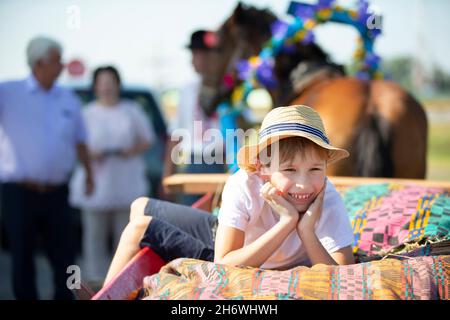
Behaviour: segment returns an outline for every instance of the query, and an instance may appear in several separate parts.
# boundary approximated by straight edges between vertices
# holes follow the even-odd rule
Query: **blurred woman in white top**
[[[145,164],[143,154],[152,144],[155,140],[155,134],[152,126],[141,106],[133,101],[120,99],[120,76],[117,70],[112,66],[98,67],[93,74],[93,89],[97,100],[88,104],[83,111],[88,134],[88,146],[92,161],[92,168],[95,186],[95,191],[87,197],[84,187],[85,173],[82,167],[78,167],[72,178],[70,200],[72,205],[82,209],[84,274],[88,282],[100,282],[104,279],[110,259],[108,240],[112,236],[114,249],[118,243],[121,233],[128,220],[128,213],[131,202],[141,196],[147,196],[150,190],[146,176]]]

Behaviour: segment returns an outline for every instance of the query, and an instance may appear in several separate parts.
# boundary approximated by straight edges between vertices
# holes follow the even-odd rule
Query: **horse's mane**
[[[239,2],[231,18],[235,24],[240,26],[245,32],[239,34],[244,37],[250,41],[255,40],[262,36],[268,40],[271,35],[271,26],[273,22],[277,19],[276,15],[272,13],[269,9],[259,9],[253,6],[245,5]]]
[[[241,31],[238,36],[249,43],[253,48],[264,45],[264,43],[270,39],[271,35],[271,27],[273,23],[278,18],[268,9],[260,9],[239,3],[233,14],[228,21],[233,23],[239,26]],[[333,67],[344,74],[345,72],[343,67],[332,62],[328,54],[322,50],[320,46],[315,43],[304,44],[296,43],[295,50],[283,51],[277,54],[276,61],[276,66],[275,73],[279,79],[288,79],[291,71],[301,62],[306,61]]]
[[[315,43],[311,43],[309,44],[298,44],[295,46],[295,50],[291,50],[286,52],[282,50],[276,57],[276,67],[275,71],[279,79],[288,79],[291,71],[301,62],[311,62],[324,65],[331,65],[339,67],[331,61],[328,54],[322,50],[320,46]]]

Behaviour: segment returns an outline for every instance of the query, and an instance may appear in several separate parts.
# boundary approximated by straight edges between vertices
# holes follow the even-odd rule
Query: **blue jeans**
[[[214,261],[214,245],[215,231],[217,227],[217,218],[208,212],[183,205],[173,203],[156,199],[150,199],[144,211],[146,215],[152,216],[152,220],[147,229],[140,243],[141,247],[148,246],[164,260],[168,262],[177,258],[190,258],[210,261]]]

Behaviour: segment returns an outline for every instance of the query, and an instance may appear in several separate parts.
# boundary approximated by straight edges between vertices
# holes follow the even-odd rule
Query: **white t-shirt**
[[[270,229],[279,221],[279,217],[260,195],[260,190],[264,183],[256,173],[249,173],[241,169],[227,179],[222,195],[222,203],[219,213],[219,224],[235,228],[245,232],[244,246],[250,244]],[[325,191],[323,209],[322,214],[317,224],[315,232],[320,242],[329,253],[335,252],[339,249],[353,244],[354,240],[353,233],[345,206],[339,194],[328,179]],[[300,265],[310,266],[311,263],[295,228],[287,237],[280,247],[271,255],[261,267],[270,269],[289,268]]]
[[[145,162],[141,154],[131,157],[125,158],[118,156],[108,157],[101,162],[92,162],[92,168],[94,179],[94,193],[88,197],[84,195],[85,185],[85,173],[83,167],[78,166],[70,182],[70,201],[72,205],[86,209],[97,210],[128,209],[131,202],[140,196],[147,196],[149,189],[146,174]],[[95,102],[90,103],[83,111],[83,115],[88,133],[87,145],[90,150],[96,152],[114,151],[127,149],[133,146],[139,139],[147,141],[151,144],[155,142],[155,133],[152,125],[141,106],[130,100],[123,100],[113,107],[104,107]]]
[[[176,129],[185,129],[186,137],[181,144],[181,148],[187,155],[192,154],[202,154],[206,147],[208,146],[208,150],[214,147],[215,143],[221,148],[223,148],[222,142],[215,139],[204,141],[204,133],[209,129],[215,129],[220,130],[220,124],[217,116],[208,117],[205,115],[198,102],[199,91],[201,86],[201,80],[198,76],[194,81],[186,85],[181,89],[180,96],[180,102],[177,109],[176,117],[168,128],[168,133],[169,135],[173,134]]]

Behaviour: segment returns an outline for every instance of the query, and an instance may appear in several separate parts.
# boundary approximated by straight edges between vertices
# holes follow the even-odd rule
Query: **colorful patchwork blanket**
[[[301,266],[286,271],[265,270],[256,268],[227,266],[193,259],[177,259],[164,266],[159,273],[145,278],[141,297],[147,299],[444,299],[449,300],[450,279],[450,195],[442,189],[422,187],[415,185],[386,184],[364,185],[340,190],[349,214],[355,236],[354,253],[358,263],[346,266],[336,266],[316,265],[310,268]]]
[[[450,195],[441,188],[430,188],[413,185],[401,185],[390,183],[381,184],[365,185],[341,190],[342,197],[349,213],[349,218],[351,222],[355,239],[354,246],[354,252],[359,261],[371,260],[392,253],[407,252],[419,246],[423,246],[424,251],[427,244],[450,239]]]
[[[319,264],[310,268],[301,266],[285,271],[264,270],[256,268],[227,266],[199,260],[181,258],[171,262],[161,269],[160,273],[144,278],[143,299],[249,299],[253,300],[284,299],[320,299],[359,300],[363,299],[372,300],[403,299],[407,300],[424,299],[449,299],[450,281],[450,255],[417,257],[401,260],[388,258],[380,261],[368,262],[344,266],[330,266]]]

